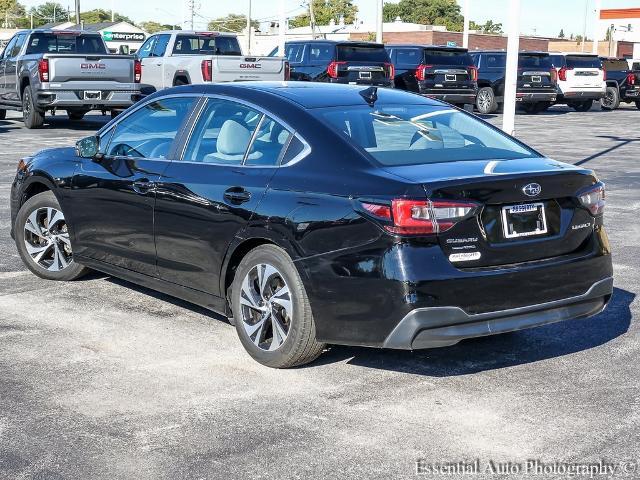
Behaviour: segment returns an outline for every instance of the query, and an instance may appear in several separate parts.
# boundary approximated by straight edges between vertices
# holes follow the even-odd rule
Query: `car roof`
[[[163,34],[190,35],[204,36],[219,37],[232,37],[237,38],[237,34],[228,32],[210,31],[200,30],[202,31],[188,30],[166,30],[162,31],[159,31],[149,35],[149,36]]]
[[[518,55],[528,54],[533,55],[541,55],[545,56],[549,55],[550,52],[541,51],[525,50],[520,50],[519,52],[518,50]],[[500,54],[504,54],[508,53],[504,50],[475,50],[469,53],[477,53]]]
[[[234,96],[241,99],[247,91],[269,96],[291,104],[296,104],[305,109],[331,107],[368,105],[361,92],[371,87],[360,85],[352,85],[315,82],[289,82],[249,81],[247,82],[228,83],[209,85],[192,85],[163,90],[152,96],[161,98],[164,94],[169,94],[187,91],[197,94],[217,94]],[[376,104],[412,104],[432,106],[447,105],[442,102],[404,91],[387,88],[377,88],[377,97]]]
[[[392,48],[400,48],[404,47],[411,48],[421,48],[425,49],[446,50],[465,52],[468,52],[468,49],[463,47],[455,47],[444,45],[422,44],[385,44],[385,47]]]
[[[598,57],[598,55],[596,54],[584,52],[558,52],[554,51],[552,52],[547,52],[551,55],[573,56],[581,56],[594,57]]]
[[[314,44],[312,43],[325,44],[343,45],[352,46],[361,46],[359,45],[373,46],[382,48],[386,45],[379,43],[366,41],[344,40],[343,41],[337,40],[314,39],[314,40],[309,39],[309,40],[302,39],[300,40],[290,40],[285,43],[288,44]]]

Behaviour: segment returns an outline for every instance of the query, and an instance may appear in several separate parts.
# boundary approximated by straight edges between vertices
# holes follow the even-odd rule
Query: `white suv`
[[[597,55],[573,52],[564,53],[550,53],[551,60],[557,72],[558,94],[556,103],[564,103],[578,111],[588,111],[592,106],[594,100],[600,100],[606,93],[606,74],[602,66],[601,61]]]

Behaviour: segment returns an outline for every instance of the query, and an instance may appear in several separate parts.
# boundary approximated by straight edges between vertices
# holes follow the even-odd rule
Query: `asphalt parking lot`
[[[625,105],[619,111],[578,113],[560,106],[540,115],[517,115],[517,137],[555,159],[592,167],[608,185],[606,222],[614,254],[615,294],[606,312],[590,319],[565,322],[531,330],[464,342],[456,346],[427,351],[401,352],[334,346],[311,366],[289,370],[272,370],[256,363],[242,350],[234,329],[225,319],[188,304],[100,274],[67,284],[44,281],[25,271],[9,234],[9,189],[19,158],[42,148],[68,145],[98,129],[107,119],[94,115],[77,124],[60,117],[38,131],[25,130],[14,112],[0,123],[0,479],[15,479],[411,478],[416,475],[416,462],[437,463],[479,460],[483,468],[489,461],[521,463],[528,461],[577,463],[611,462],[617,469],[596,478],[639,478],[628,462],[640,462],[640,346],[638,339],[640,268],[640,111]],[[562,475],[540,473],[534,478],[567,478]],[[500,478],[487,472],[474,478]],[[499,124],[499,115],[487,119]]]

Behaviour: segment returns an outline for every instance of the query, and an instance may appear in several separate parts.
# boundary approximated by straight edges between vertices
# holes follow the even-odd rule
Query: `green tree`
[[[491,20],[489,20],[483,24],[479,24],[473,21],[470,21],[470,30],[476,30],[482,33],[489,34],[502,34],[503,32],[502,27],[502,23],[495,23]]]
[[[181,27],[179,25],[163,24],[158,23],[160,22],[150,21],[140,22],[140,27],[148,33],[152,34],[160,31],[173,30],[181,30]]]
[[[337,22],[343,16],[345,23],[352,23],[356,18],[358,11],[358,7],[354,5],[352,0],[312,0],[316,25],[328,25],[332,19]],[[310,15],[307,1],[307,12],[297,16],[290,20],[289,25],[292,28],[301,27],[310,25]]]
[[[50,1],[31,8],[29,13],[34,15],[34,26],[39,26],[50,23],[66,21],[68,17],[67,9],[59,3]]]
[[[582,35],[576,35],[575,37],[575,41],[579,44],[581,44],[583,40],[583,39]]]
[[[398,4],[388,3],[383,6],[383,15],[384,21],[389,22],[394,21],[399,16],[405,22],[432,25],[445,25],[449,31],[462,31],[464,18],[461,13],[461,7],[457,4],[455,0],[400,0]]]
[[[16,0],[0,0],[0,22],[4,25],[6,22],[5,28],[23,28],[29,26],[25,7]]]
[[[238,33],[243,31],[246,27],[247,17],[243,14],[230,14],[225,17],[220,17],[209,22],[208,29],[214,31],[231,32]],[[254,29],[259,29],[259,22],[252,20],[251,24]]]
[[[106,22],[110,22],[112,18],[111,11],[103,9],[96,9],[84,12],[81,12],[80,16],[81,20],[88,24]],[[117,22],[127,22],[133,24],[135,23],[129,18],[115,11],[114,16],[114,20]]]
[[[558,38],[564,39],[565,38],[565,34],[563,29],[561,29],[558,35]]]

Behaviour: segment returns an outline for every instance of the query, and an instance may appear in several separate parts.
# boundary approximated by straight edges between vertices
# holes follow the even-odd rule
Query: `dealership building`
[[[598,34],[600,39],[609,38],[605,42],[611,44],[610,52],[614,55],[616,54],[636,59],[640,59],[640,8],[627,8],[625,9],[604,9],[600,10],[599,29]],[[624,42],[631,44],[622,52],[619,51],[618,44]]]
[[[65,28],[69,30],[81,30],[97,32],[101,34],[109,49],[113,53],[135,53],[140,47],[146,38],[146,32],[138,27],[127,22],[102,22],[93,24],[74,24]]]

